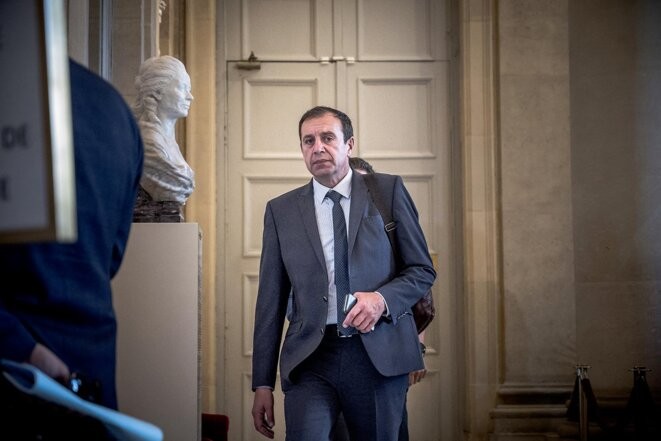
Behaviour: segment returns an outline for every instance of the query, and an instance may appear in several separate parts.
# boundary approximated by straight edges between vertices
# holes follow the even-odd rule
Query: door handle
[[[250,54],[247,61],[239,61],[236,66],[239,70],[261,70],[261,63],[255,55],[252,50]]]

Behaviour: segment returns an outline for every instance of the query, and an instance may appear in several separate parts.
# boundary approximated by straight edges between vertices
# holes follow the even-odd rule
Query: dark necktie
[[[347,315],[343,311],[344,302],[346,295],[350,293],[348,269],[348,254],[347,233],[344,212],[340,203],[342,195],[330,189],[326,196],[333,201],[334,254],[335,276],[336,295],[337,305],[337,324],[338,334],[342,336],[347,336],[355,333],[355,328],[345,328],[341,325]]]

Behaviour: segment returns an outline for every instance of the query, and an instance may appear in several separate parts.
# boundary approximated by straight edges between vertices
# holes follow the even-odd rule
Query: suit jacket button
[[[328,298],[325,296],[324,295],[323,300],[324,302],[328,302]]]
[[[320,330],[320,331],[322,335],[325,334],[325,329],[323,326]]]

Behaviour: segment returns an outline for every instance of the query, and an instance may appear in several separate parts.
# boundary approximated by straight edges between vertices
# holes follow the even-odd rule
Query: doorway
[[[428,375],[423,382],[410,388],[408,403],[411,440],[454,440],[458,431],[456,382],[457,366],[455,303],[451,190],[451,141],[449,85],[449,60],[446,28],[446,3],[432,0],[229,0],[224,3],[222,38],[225,43],[227,82],[221,92],[226,114],[224,182],[225,206],[221,208],[225,229],[223,280],[217,281],[224,316],[224,351],[219,372],[219,406],[232,422],[231,438],[237,440],[261,440],[252,426],[251,349],[264,209],[267,200],[308,182],[310,177],[301,158],[297,131],[300,114],[316,105],[327,105],[344,110],[353,120],[356,139],[354,154],[370,161],[377,171],[401,175],[419,210],[420,221],[437,266],[438,276],[434,291],[438,314],[426,334]],[[284,439],[282,394],[276,385],[276,439]],[[251,53],[257,58],[248,64]]]

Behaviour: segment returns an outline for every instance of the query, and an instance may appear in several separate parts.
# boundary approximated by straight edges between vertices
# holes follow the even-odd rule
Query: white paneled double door
[[[378,13],[370,15],[359,12],[372,1],[354,2],[307,1],[292,2],[239,0],[227,2],[226,21],[239,17],[237,24],[227,26],[227,105],[225,207],[226,242],[224,246],[225,280],[221,282],[225,317],[221,399],[223,412],[230,416],[232,440],[257,440],[265,439],[254,431],[251,414],[252,398],[251,384],[252,340],[264,211],[266,201],[311,180],[300,153],[298,134],[298,120],[306,110],[317,105],[325,105],[343,109],[353,120],[356,139],[354,154],[365,158],[379,171],[401,175],[416,203],[431,252],[442,265],[438,267],[439,277],[434,289],[439,314],[424,339],[430,348],[426,361],[429,372],[423,382],[412,387],[408,396],[411,440],[454,440],[456,399],[453,389],[456,355],[453,342],[454,326],[452,292],[450,178],[450,142],[448,86],[448,61],[436,53],[436,42],[409,52],[408,58],[398,61],[394,55],[370,57],[365,49],[378,39],[364,37],[358,45],[359,32],[353,32],[353,39],[338,38],[338,33],[318,31],[318,14],[324,11],[331,13],[332,29],[354,25],[361,20],[371,23],[363,29],[377,29]],[[400,5],[407,2],[419,15],[403,14],[416,21],[437,7],[434,1],[385,1],[381,4]],[[276,439],[283,440],[285,430],[282,393],[276,386]],[[411,31],[423,29],[424,35],[406,37],[406,41],[431,42],[430,26],[420,26],[411,21]],[[253,50],[261,61],[259,69],[245,70],[239,60],[245,60]],[[381,21],[393,20],[397,8],[387,8]],[[311,6],[308,11],[287,10],[293,3]],[[337,47],[343,47],[351,56],[331,56]],[[316,35],[301,42],[300,28]],[[269,8],[269,20],[260,8]],[[404,52],[401,40],[394,47]],[[327,47],[330,57],[319,55]],[[278,23],[283,31],[275,32]],[[269,32],[270,39],[260,31]]]

